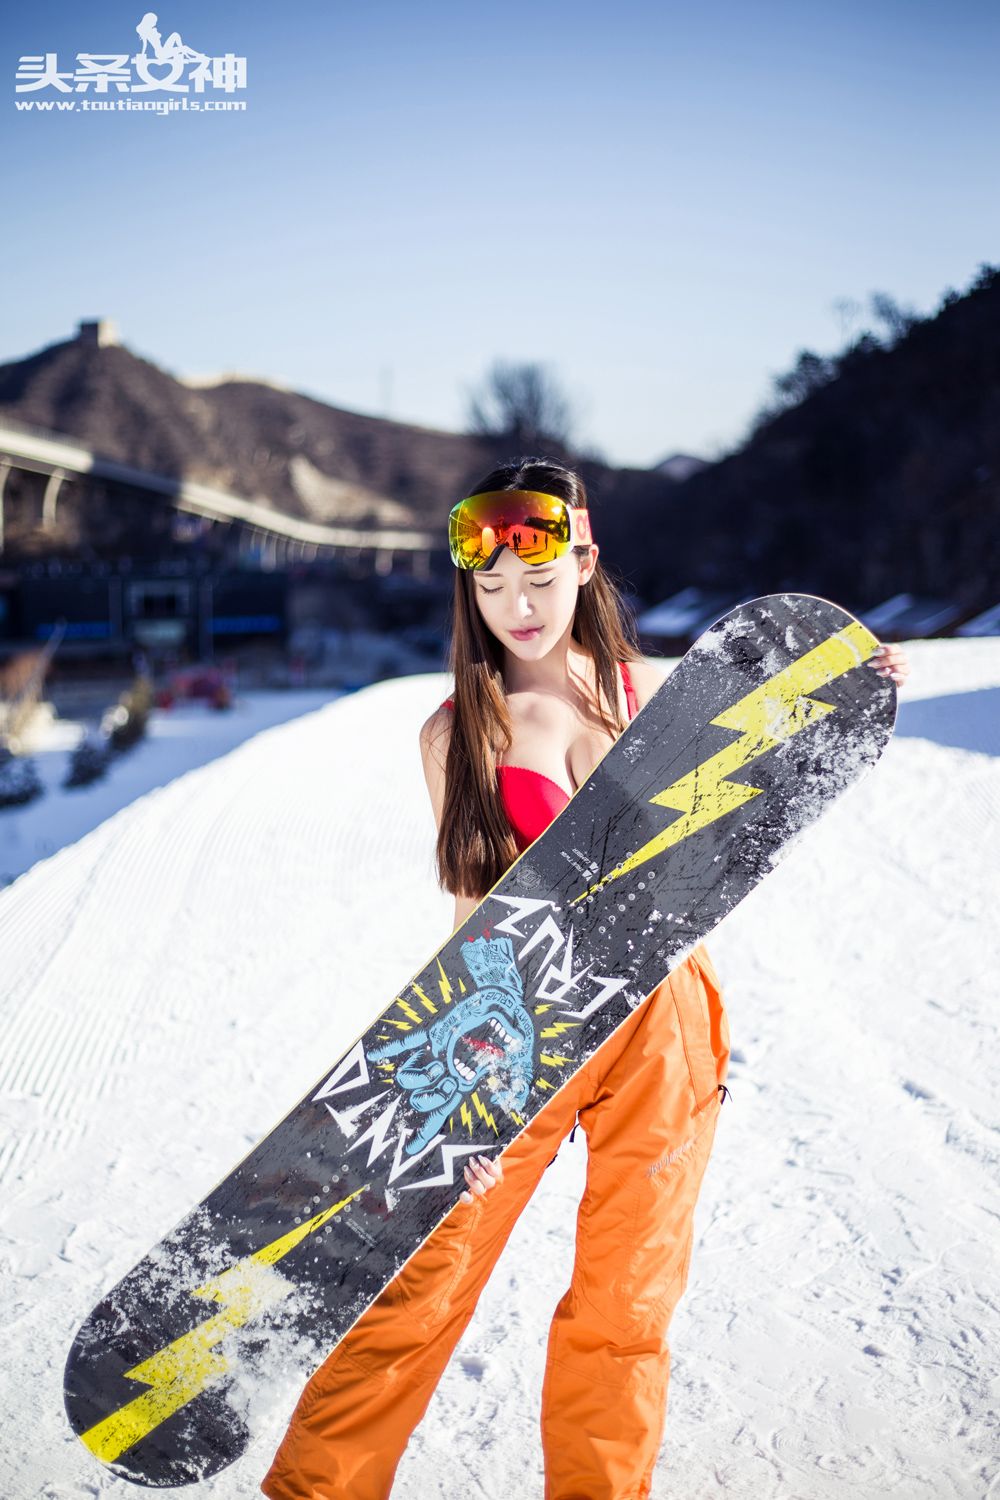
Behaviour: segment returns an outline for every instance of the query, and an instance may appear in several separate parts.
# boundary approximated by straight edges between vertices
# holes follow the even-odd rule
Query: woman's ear
[[[597,544],[591,542],[588,555],[579,557],[580,567],[578,582],[582,585],[586,583],[592,575],[596,567],[599,554],[599,548]]]

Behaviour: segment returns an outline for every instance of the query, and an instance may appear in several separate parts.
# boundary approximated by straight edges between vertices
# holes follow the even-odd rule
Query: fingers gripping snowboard
[[[281,1362],[294,1361],[304,1377],[325,1357],[451,1209],[463,1189],[462,1164],[471,1152],[499,1154],[658,983],[772,869],[791,839],[878,759],[891,734],[896,709],[893,683],[863,665],[878,643],[860,623],[831,602],[809,596],[776,595],[750,601],[716,623],[690,650],[553,822],[349,1051],[206,1199],[103,1299],[77,1333],[66,1366],[65,1397],[70,1423],[90,1452],[123,1478],[154,1488],[188,1484],[222,1470],[243,1452],[250,1438],[249,1396]]]

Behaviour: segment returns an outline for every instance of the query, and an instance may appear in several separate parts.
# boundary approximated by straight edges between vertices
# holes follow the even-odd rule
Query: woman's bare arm
[[[432,714],[421,727],[419,738],[424,774],[431,800],[437,827],[440,829],[443,812],[445,785],[446,761],[451,729],[451,715],[448,709],[441,707]]]
[[[453,925],[453,931],[463,924],[479,903],[476,899],[457,895],[455,899],[455,907]]]
[[[437,827],[440,831],[444,803],[446,758],[451,729],[451,717],[449,709],[439,708],[423,725],[420,732],[420,744],[423,767]],[[456,895],[453,925],[453,932],[463,923],[478,903],[475,899]]]
[[[438,830],[441,825],[444,801],[447,747],[450,736],[450,712],[440,707],[423,725],[420,732],[420,745],[424,772]],[[503,1168],[501,1159],[494,1160],[484,1155],[474,1158],[463,1168],[467,1189],[460,1196],[460,1201],[470,1205],[473,1201],[473,1194],[480,1196],[503,1181]],[[478,903],[474,898],[456,896],[455,901],[455,914],[453,931],[461,925]]]

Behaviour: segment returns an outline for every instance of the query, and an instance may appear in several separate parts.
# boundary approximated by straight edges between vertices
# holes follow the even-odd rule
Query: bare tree
[[[512,363],[496,360],[479,387],[469,395],[467,423],[469,433],[505,439],[522,448],[535,447],[550,442],[568,448],[573,421],[570,404],[550,370],[539,363]]]
[[[840,327],[841,336],[845,345],[850,345],[854,340],[860,328],[864,313],[863,305],[854,298],[843,296],[835,299],[831,305]]]
[[[870,294],[869,304],[872,315],[885,329],[890,346],[896,344],[921,321],[914,309],[902,306],[887,292],[874,292]]]

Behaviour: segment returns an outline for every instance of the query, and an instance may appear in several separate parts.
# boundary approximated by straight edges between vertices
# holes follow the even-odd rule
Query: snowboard
[[[464,1189],[463,1162],[471,1153],[500,1153],[669,972],[766,876],[796,835],[879,758],[893,731],[896,696],[892,682],[864,665],[879,644],[862,624],[831,601],[781,593],[752,600],[720,619],[699,638],[553,821],[363,1034],[256,1148],[99,1303],[74,1338],[64,1377],[69,1422],[90,1452],[120,1477],[148,1487],[181,1486],[215,1474],[238,1458],[250,1440],[260,1391],[289,1361],[305,1380],[445,1217]]]

